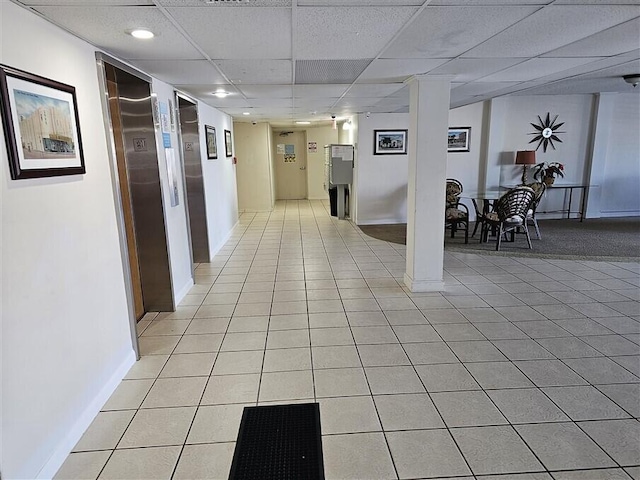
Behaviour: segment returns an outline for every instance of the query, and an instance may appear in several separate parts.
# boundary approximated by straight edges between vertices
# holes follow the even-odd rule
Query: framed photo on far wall
[[[216,132],[215,127],[210,126],[205,124],[206,141],[207,151],[207,159],[218,159],[217,152],[217,147]]]
[[[0,87],[1,111],[7,148],[9,165],[12,179],[22,179],[81,174],[86,172],[84,162],[75,91],[75,87],[0,64]]]
[[[407,147],[406,143],[407,137],[407,129],[403,130],[374,130],[374,155],[391,155],[395,154],[399,155],[403,155],[407,154]]]
[[[450,127],[448,130],[448,152],[470,152],[470,137],[471,127]]]
[[[226,157],[230,157],[233,155],[232,150],[232,141],[231,132],[228,130],[224,130],[225,136],[225,151]]]

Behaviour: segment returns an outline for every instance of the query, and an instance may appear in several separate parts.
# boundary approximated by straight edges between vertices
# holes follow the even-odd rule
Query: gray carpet
[[[523,256],[539,256],[580,258],[631,259],[637,260],[640,256],[640,217],[627,217],[623,218],[587,219],[582,223],[577,220],[538,220],[542,236],[541,240],[536,239],[534,228],[530,227],[533,249],[529,251],[524,235],[517,235],[514,243],[503,241],[500,252],[495,252],[495,238],[490,237],[488,243],[479,243],[479,233],[469,239],[469,244],[464,245],[464,232],[457,233],[455,238],[451,240],[449,230],[445,236],[445,249],[454,251],[489,254],[513,254]],[[364,225],[359,227],[364,233],[375,238],[395,243],[406,244],[406,224],[395,224],[391,225]]]

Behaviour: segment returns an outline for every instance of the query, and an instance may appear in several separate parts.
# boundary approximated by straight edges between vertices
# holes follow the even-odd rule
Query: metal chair
[[[459,225],[463,225],[465,234],[465,244],[468,244],[469,228],[469,212],[467,206],[459,202],[460,196],[463,190],[463,186],[458,180],[452,179],[447,179],[446,190],[445,224],[445,228],[451,228],[451,238],[455,238],[455,233],[458,229]]]
[[[520,227],[526,236],[528,247],[532,248],[531,242],[526,221],[528,211],[534,200],[535,193],[532,188],[525,186],[520,186],[510,190],[497,200],[494,206],[494,211],[486,214],[482,227],[482,238],[486,241],[488,236],[488,232],[491,227],[496,227],[498,231],[496,243],[496,252],[500,249],[503,235],[511,232],[513,240]]]
[[[524,185],[533,189],[535,194],[534,199],[531,206],[528,211],[525,223],[531,222],[534,226],[536,233],[537,238],[541,240],[541,236],[538,224],[536,218],[536,211],[539,204],[545,192],[547,187],[544,182],[535,182]]]

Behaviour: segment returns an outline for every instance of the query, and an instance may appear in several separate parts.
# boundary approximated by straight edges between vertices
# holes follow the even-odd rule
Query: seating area
[[[533,224],[535,229],[537,238],[541,239],[540,229],[535,217],[537,207],[544,194],[546,187],[543,182],[536,182],[525,185],[520,185],[505,192],[497,197],[493,203],[488,199],[492,196],[481,192],[468,196],[474,203],[476,214],[476,219],[472,238],[480,226],[479,242],[487,242],[490,232],[496,239],[496,251],[500,250],[503,238],[514,243],[516,234],[524,234],[529,249],[532,248],[528,227],[529,223]],[[464,189],[462,183],[456,179],[448,178],[446,187],[445,228],[451,229],[451,238],[455,238],[455,232],[462,227],[465,233],[465,244],[468,244],[469,216],[469,208],[460,201]],[[478,208],[477,201],[481,196],[484,204],[482,209]]]

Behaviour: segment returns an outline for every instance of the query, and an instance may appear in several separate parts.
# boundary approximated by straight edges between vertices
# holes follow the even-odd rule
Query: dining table
[[[471,236],[474,237],[479,224],[487,213],[492,211],[494,202],[502,196],[508,189],[500,187],[502,188],[495,188],[480,190],[475,190],[463,191],[459,198],[470,199],[472,202],[476,216],[475,226]],[[481,201],[481,207],[479,204]]]

